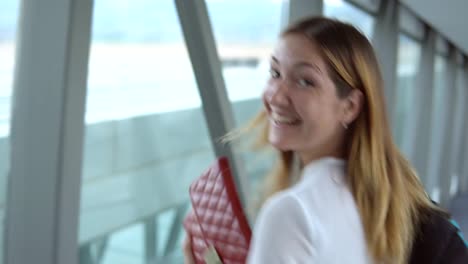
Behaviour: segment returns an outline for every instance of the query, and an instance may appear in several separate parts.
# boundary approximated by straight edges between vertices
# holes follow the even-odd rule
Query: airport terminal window
[[[416,86],[415,80],[418,72],[418,68],[421,52],[421,46],[419,43],[403,34],[400,34],[399,38],[397,76],[397,88],[396,113],[396,128],[395,139],[398,145],[403,149],[401,145],[409,143],[404,140],[406,128],[409,120],[408,117],[415,111],[412,108],[413,101],[414,103]]]
[[[212,148],[192,68],[183,38],[174,2],[170,0],[143,0],[125,1],[99,0],[94,2],[94,8],[89,66],[83,165],[79,235],[80,263],[98,263],[102,264],[133,263],[182,263],[180,245],[183,236],[181,220],[188,209],[188,186],[214,159]]]
[[[332,17],[349,23],[355,26],[368,37],[367,38],[371,39],[374,26],[374,21],[373,17],[364,11],[359,9],[355,7],[351,4],[343,0],[324,0],[324,15],[328,17]]]
[[[17,28],[17,24],[20,0],[4,0],[0,2],[0,263],[3,258],[3,233],[5,214],[7,177],[9,168],[10,156],[9,144],[11,107],[11,99],[13,88],[13,82],[15,58],[15,51],[16,43],[15,39]]]

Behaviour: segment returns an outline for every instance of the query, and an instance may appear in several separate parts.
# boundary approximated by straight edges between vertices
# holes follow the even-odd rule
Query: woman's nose
[[[271,85],[266,89],[265,94],[266,101],[270,104],[278,106],[286,106],[288,105],[290,100],[289,96],[289,92],[287,87],[284,83],[280,83],[280,84]]]

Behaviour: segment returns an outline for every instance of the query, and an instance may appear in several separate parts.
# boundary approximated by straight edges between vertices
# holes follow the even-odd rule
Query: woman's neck
[[[326,157],[330,157],[338,159],[345,159],[344,151],[342,150],[336,150],[334,151],[324,152],[318,153],[314,153],[303,151],[305,152],[297,151],[297,153],[301,161],[301,165],[304,166],[310,163],[315,161]]]

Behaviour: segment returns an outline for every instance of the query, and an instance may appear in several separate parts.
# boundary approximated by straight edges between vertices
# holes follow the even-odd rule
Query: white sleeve
[[[316,250],[313,245],[313,237],[311,224],[300,201],[292,193],[281,193],[277,196],[274,196],[264,204],[259,213],[255,225],[247,262],[249,264],[287,264],[312,263]]]

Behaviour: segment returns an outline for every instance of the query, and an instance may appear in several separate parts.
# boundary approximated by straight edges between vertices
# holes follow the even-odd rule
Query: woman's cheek
[[[269,99],[271,96],[271,88],[270,86],[266,86],[262,94],[262,100],[264,105],[268,110],[269,108]]]

